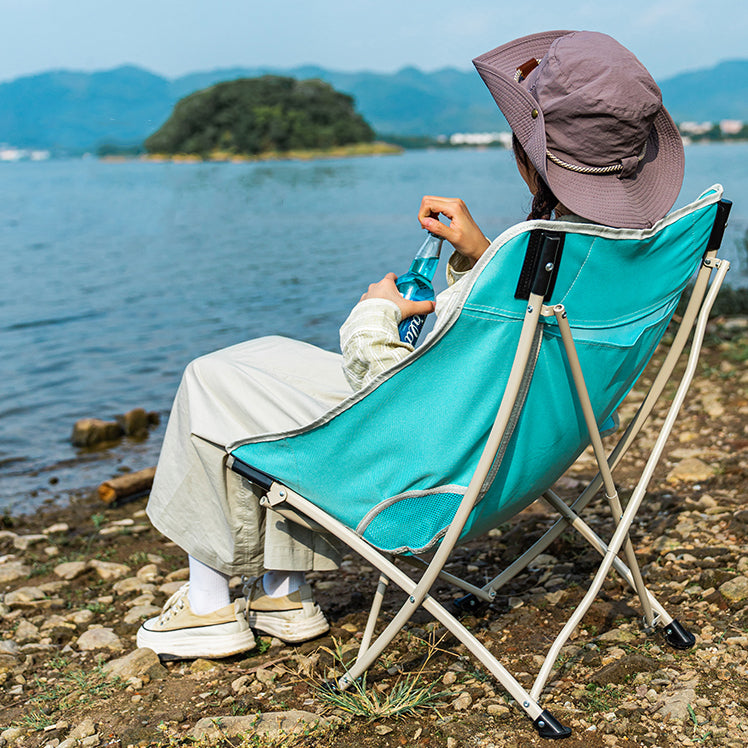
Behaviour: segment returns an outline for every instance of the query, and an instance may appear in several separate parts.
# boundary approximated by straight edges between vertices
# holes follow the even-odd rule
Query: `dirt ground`
[[[367,676],[365,693],[383,703],[405,682],[432,692],[424,708],[403,716],[355,716],[325,700],[320,689],[326,678],[343,673],[335,651],[347,660],[360,640],[378,573],[359,558],[347,555],[339,574],[310,574],[317,599],[332,623],[329,635],[293,648],[261,636],[254,651],[219,661],[148,663],[133,675],[115,678],[106,667],[134,652],[136,630],[186,577],[186,555],[151,528],[145,515],[145,498],[109,508],[93,496],[28,516],[3,517],[0,534],[0,746],[116,746],[171,745],[327,746],[331,748],[412,746],[442,748],[544,745],[528,718],[464,648],[423,613],[417,614]],[[745,746],[748,742],[748,510],[744,509],[748,471],[748,326],[743,318],[713,326],[694,386],[631,534],[651,592],[698,639],[695,647],[684,652],[670,648],[660,633],[643,631],[639,599],[612,577],[562,652],[540,702],[573,731],[564,746]],[[491,606],[462,621],[526,687],[530,686],[549,647],[585,591],[598,562],[597,554],[575,534],[566,531],[532,567],[503,587]],[[447,570],[482,585],[555,521],[550,511],[538,503],[487,537],[458,548]],[[229,736],[233,718],[244,717],[257,727],[271,714],[301,712],[309,719],[303,732],[246,730],[243,738]],[[615,476],[623,499],[627,499],[654,435],[650,426]],[[587,452],[555,488],[567,499],[595,472]],[[591,526],[605,538],[611,531],[610,510],[598,501],[588,516]],[[402,594],[389,592],[382,616],[389,619],[403,602]],[[431,592],[447,602],[460,593],[440,583]],[[214,738],[200,736],[196,724],[212,717]],[[622,406],[624,417],[642,396],[637,388]],[[233,593],[241,595],[240,580],[234,580]]]

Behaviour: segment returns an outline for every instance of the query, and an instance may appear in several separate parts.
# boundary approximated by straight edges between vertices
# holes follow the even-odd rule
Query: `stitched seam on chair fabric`
[[[574,278],[567,288],[563,296],[558,303],[562,305],[576,284],[589,259],[596,241],[594,238],[583,261],[580,265]]]
[[[393,549],[388,549],[387,552],[392,554],[399,555],[409,553],[416,555],[427,552],[439,544],[442,539],[446,534],[449,528],[447,527],[435,534],[431,541],[424,546],[416,548],[412,548],[409,546],[403,546]]]
[[[363,536],[370,523],[383,511],[393,505],[403,500],[425,496],[432,495],[449,493],[464,496],[467,487],[454,484],[448,484],[435,487],[432,489],[410,491],[401,493],[380,502],[371,509],[367,513],[360,521],[355,531],[359,536]]]
[[[526,307],[523,305],[521,312],[514,311],[494,306],[487,306],[471,304],[472,305],[465,305],[462,310],[462,314],[474,317],[499,319],[505,321],[516,321],[521,322],[524,318],[524,314]]]
[[[579,325],[575,324],[571,325],[572,335],[576,344],[583,343],[585,346],[600,349],[617,350],[629,350],[635,347],[642,336],[646,334],[655,326],[662,323],[662,319],[666,316],[664,312],[659,318],[650,321],[638,331],[635,339],[631,343],[621,342],[610,342],[600,341],[584,335],[584,330],[596,330],[596,327]],[[545,329],[550,337],[557,341],[561,341],[561,335],[554,325],[547,324]],[[668,299],[646,315],[644,316],[650,316],[655,312],[662,310],[672,305],[675,299],[673,297]]]

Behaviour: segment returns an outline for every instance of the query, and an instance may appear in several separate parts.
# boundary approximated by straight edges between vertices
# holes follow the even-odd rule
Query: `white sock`
[[[229,585],[229,576],[204,564],[192,556],[188,556],[190,573],[188,599],[193,612],[197,615],[206,615],[230,604]]]
[[[306,580],[304,571],[266,570],[263,576],[263,587],[266,594],[270,597],[275,598],[289,595],[299,589]]]

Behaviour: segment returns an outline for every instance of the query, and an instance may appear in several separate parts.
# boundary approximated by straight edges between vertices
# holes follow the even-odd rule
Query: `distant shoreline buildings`
[[[14,147],[7,144],[0,144],[0,162],[35,161],[45,161],[51,157],[51,152],[47,150],[33,149],[23,149]]]
[[[741,120],[729,119],[724,119],[718,122],[701,122],[685,121],[677,125],[685,145],[701,142],[716,142],[748,140],[748,125]],[[512,138],[510,132],[459,132],[448,135],[439,136],[435,141],[442,146],[465,147],[497,146],[511,148]]]

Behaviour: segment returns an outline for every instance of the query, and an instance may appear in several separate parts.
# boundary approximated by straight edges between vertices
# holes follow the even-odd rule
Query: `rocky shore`
[[[110,507],[93,496],[28,516],[4,517],[0,529],[0,746],[161,746],[204,745],[374,747],[396,746],[504,748],[544,744],[522,712],[469,655],[426,616],[419,614],[366,678],[370,716],[357,716],[326,698],[321,686],[357,646],[378,574],[355,556],[347,556],[339,573],[312,575],[317,598],[333,624],[330,635],[294,648],[264,637],[254,651],[222,661],[162,662],[149,650],[135,649],[135,632],[143,619],[158,613],[165,600],[187,577],[185,554],[151,528],[144,512],[145,499]],[[670,649],[659,634],[642,631],[639,600],[612,577],[564,650],[542,703],[574,731],[565,746],[745,746],[748,742],[748,515],[745,500],[748,477],[748,320],[735,318],[714,326],[693,388],[631,535],[651,589],[668,610],[698,636],[696,646],[687,652]],[[486,612],[464,619],[477,638],[486,643],[524,684],[530,685],[551,642],[584,593],[597,560],[587,545],[565,533],[535,565],[510,583]],[[479,583],[507,563],[554,521],[550,511],[535,505],[485,539],[460,548],[448,570]],[[401,716],[381,716],[387,701],[404,682],[428,695],[421,710]],[[649,427],[615,478],[625,499],[654,436]],[[556,488],[569,496],[595,471],[586,452]],[[605,536],[611,529],[610,511],[602,503],[590,515],[592,527]],[[622,407],[624,417],[643,395],[635,389]],[[385,616],[402,601],[396,593],[390,593]],[[449,599],[455,591],[437,586],[434,594]],[[233,594],[241,595],[240,579],[234,579]]]

